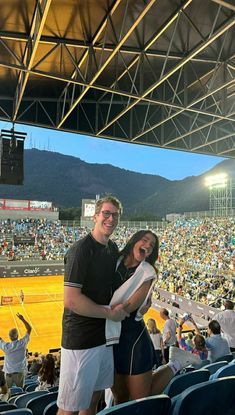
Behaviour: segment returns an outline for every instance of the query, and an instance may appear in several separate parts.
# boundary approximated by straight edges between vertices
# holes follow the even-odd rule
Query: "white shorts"
[[[82,350],[69,350],[61,348],[61,358],[60,377],[58,397],[57,402],[57,406],[64,411],[78,411],[88,409],[90,405],[93,393],[96,391],[101,391],[112,386],[114,377],[113,350],[113,346],[106,347],[106,345],[102,345],[94,348]]]

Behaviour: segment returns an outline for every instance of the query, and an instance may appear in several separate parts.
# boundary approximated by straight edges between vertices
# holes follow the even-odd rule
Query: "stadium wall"
[[[0,264],[0,278],[19,277],[49,276],[64,275],[64,266],[63,262],[51,264],[46,263],[46,264],[31,262],[32,263],[15,264],[13,261],[6,264]]]
[[[45,219],[53,221],[55,221],[59,219],[59,211],[36,211],[8,210],[0,210],[0,220],[6,220],[8,219],[15,220],[28,218],[33,219]]]

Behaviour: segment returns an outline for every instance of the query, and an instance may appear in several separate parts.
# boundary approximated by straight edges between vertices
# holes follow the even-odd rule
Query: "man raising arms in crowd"
[[[10,342],[6,342],[0,337],[0,347],[4,352],[5,354],[3,370],[4,370],[6,377],[6,382],[9,389],[14,383],[16,386],[23,387],[24,385],[24,381],[27,370],[27,365],[26,348],[30,338],[30,334],[32,329],[30,324],[24,319],[23,315],[17,313],[17,317],[22,321],[26,329],[26,335],[20,339],[18,338],[19,336],[18,330],[16,328],[12,328],[9,333]]]
[[[122,321],[128,314],[125,310],[125,304],[119,304],[111,309],[105,306],[109,304],[112,294],[112,285],[118,254],[118,247],[109,239],[117,225],[122,208],[120,201],[110,195],[102,199],[97,200],[95,208],[94,221],[94,229],[85,237],[74,243],[65,256],[64,305],[61,358],[60,384],[57,404],[59,408],[58,415],[70,415],[79,413],[79,415],[92,415],[96,413],[98,403],[102,390],[111,387],[113,383],[113,352],[112,347],[106,347],[105,332],[105,322],[107,318],[116,321]]]

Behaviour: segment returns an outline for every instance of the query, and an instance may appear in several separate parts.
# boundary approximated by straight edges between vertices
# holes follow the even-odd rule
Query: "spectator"
[[[148,230],[140,230],[131,237],[122,251],[118,261],[115,276],[115,291],[110,304],[111,306],[117,303],[126,301],[128,302],[127,309],[130,314],[121,324],[119,323],[107,321],[106,328],[106,334],[107,344],[114,343],[114,359],[115,373],[113,391],[115,403],[120,403],[130,400],[142,398],[149,395],[151,391],[152,375],[152,369],[155,363],[155,355],[153,345],[142,316],[142,308],[146,303],[152,291],[152,285],[157,276],[154,266],[158,253],[158,247],[159,245],[157,236]]]
[[[8,401],[8,400],[10,396],[10,390],[7,385],[6,382],[4,371],[0,370],[0,401]]]
[[[176,344],[176,330],[177,326],[176,321],[169,317],[169,313],[167,309],[163,308],[160,311],[160,316],[165,322],[163,330],[163,336],[164,354],[164,358],[167,364],[168,361],[169,363],[169,350],[170,346],[172,346]]]
[[[199,357],[202,361],[207,359],[208,357],[208,351],[206,347],[206,344],[205,339],[201,334],[192,316],[188,318],[188,321],[191,321],[194,326],[196,331],[196,335],[194,336],[193,341],[192,340],[193,345],[188,344],[185,339],[182,335],[182,329],[185,322],[184,318],[180,319],[179,321],[179,325],[177,331],[177,339],[179,346],[182,350],[185,350]]]
[[[219,322],[216,320],[211,320],[208,325],[208,327],[207,331],[209,336],[210,337],[206,339],[206,345],[208,349],[209,352],[208,357],[211,362],[213,362],[218,358],[222,356],[226,355],[230,353],[230,350],[229,345],[226,339],[222,338],[221,333],[221,328]]]
[[[34,357],[31,364],[29,368],[29,371],[31,375],[37,375],[42,365],[42,360],[41,356],[39,356],[38,352],[35,352],[34,355]]]
[[[235,351],[235,317],[234,304],[233,302],[229,300],[225,300],[224,304],[225,310],[220,312],[215,316],[221,327],[222,331],[222,336],[227,339],[228,343],[230,347],[230,351],[233,352]]]
[[[4,364],[3,369],[6,375],[6,382],[9,388],[14,384],[19,387],[23,387],[25,378],[25,375],[27,371],[27,363],[26,350],[30,337],[31,330],[31,326],[24,318],[22,314],[16,313],[17,317],[22,321],[26,329],[26,335],[20,339],[18,339],[19,335],[18,331],[15,327],[9,331],[10,342],[6,342],[0,337],[0,348],[4,351],[5,355]]]
[[[153,369],[156,369],[164,363],[165,363],[164,356],[164,351],[163,340],[161,331],[157,328],[156,321],[151,318],[147,320],[147,325],[150,336],[153,343],[154,348],[155,352],[156,362]]]
[[[58,384],[58,378],[56,374],[55,361],[53,355],[49,353],[45,357],[42,362],[42,365],[39,371],[39,378],[38,376],[39,384],[35,390],[48,390],[48,388],[59,385]]]

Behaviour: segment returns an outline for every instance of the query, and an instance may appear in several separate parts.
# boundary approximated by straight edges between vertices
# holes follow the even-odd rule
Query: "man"
[[[62,339],[60,380],[57,404],[59,408],[58,415],[71,415],[79,412],[79,415],[92,415],[96,413],[98,403],[102,390],[112,386],[114,373],[113,364],[113,354],[112,347],[106,347],[105,332],[105,322],[107,318],[116,321],[122,321],[128,314],[125,309],[125,304],[115,305],[112,309],[108,307],[112,294],[112,284],[118,256],[118,248],[109,238],[117,226],[121,209],[121,204],[116,198],[109,196],[96,201],[94,220],[95,226],[91,233],[77,242],[70,248],[65,257],[64,300],[64,307]]]
[[[230,347],[230,351],[233,352],[235,351],[235,318],[234,303],[230,300],[225,300],[224,304],[225,310],[220,312],[216,315],[216,319],[219,323],[221,327],[222,331],[222,336],[227,340]]]
[[[3,369],[6,375],[6,382],[9,388],[14,384],[17,386],[22,387],[24,386],[25,375],[27,371],[27,364],[26,349],[30,338],[30,334],[32,329],[30,324],[24,319],[23,315],[16,313],[17,317],[22,321],[26,329],[26,335],[20,339],[18,339],[19,335],[18,331],[15,327],[9,331],[10,342],[6,342],[0,337],[0,348],[4,351],[5,355],[4,364]]]
[[[163,308],[160,311],[160,316],[165,322],[163,330],[163,336],[164,354],[164,358],[166,363],[170,362],[169,361],[169,350],[170,346],[172,346],[176,344],[176,332],[177,326],[175,320],[174,320],[169,317],[169,313],[167,309]]]
[[[206,340],[206,346],[208,349],[208,359],[212,362],[216,361],[216,359],[220,357],[225,355],[230,354],[230,349],[228,343],[226,339],[222,338],[221,334],[221,330],[219,322],[216,320],[211,320],[208,325],[207,332],[209,336]]]

